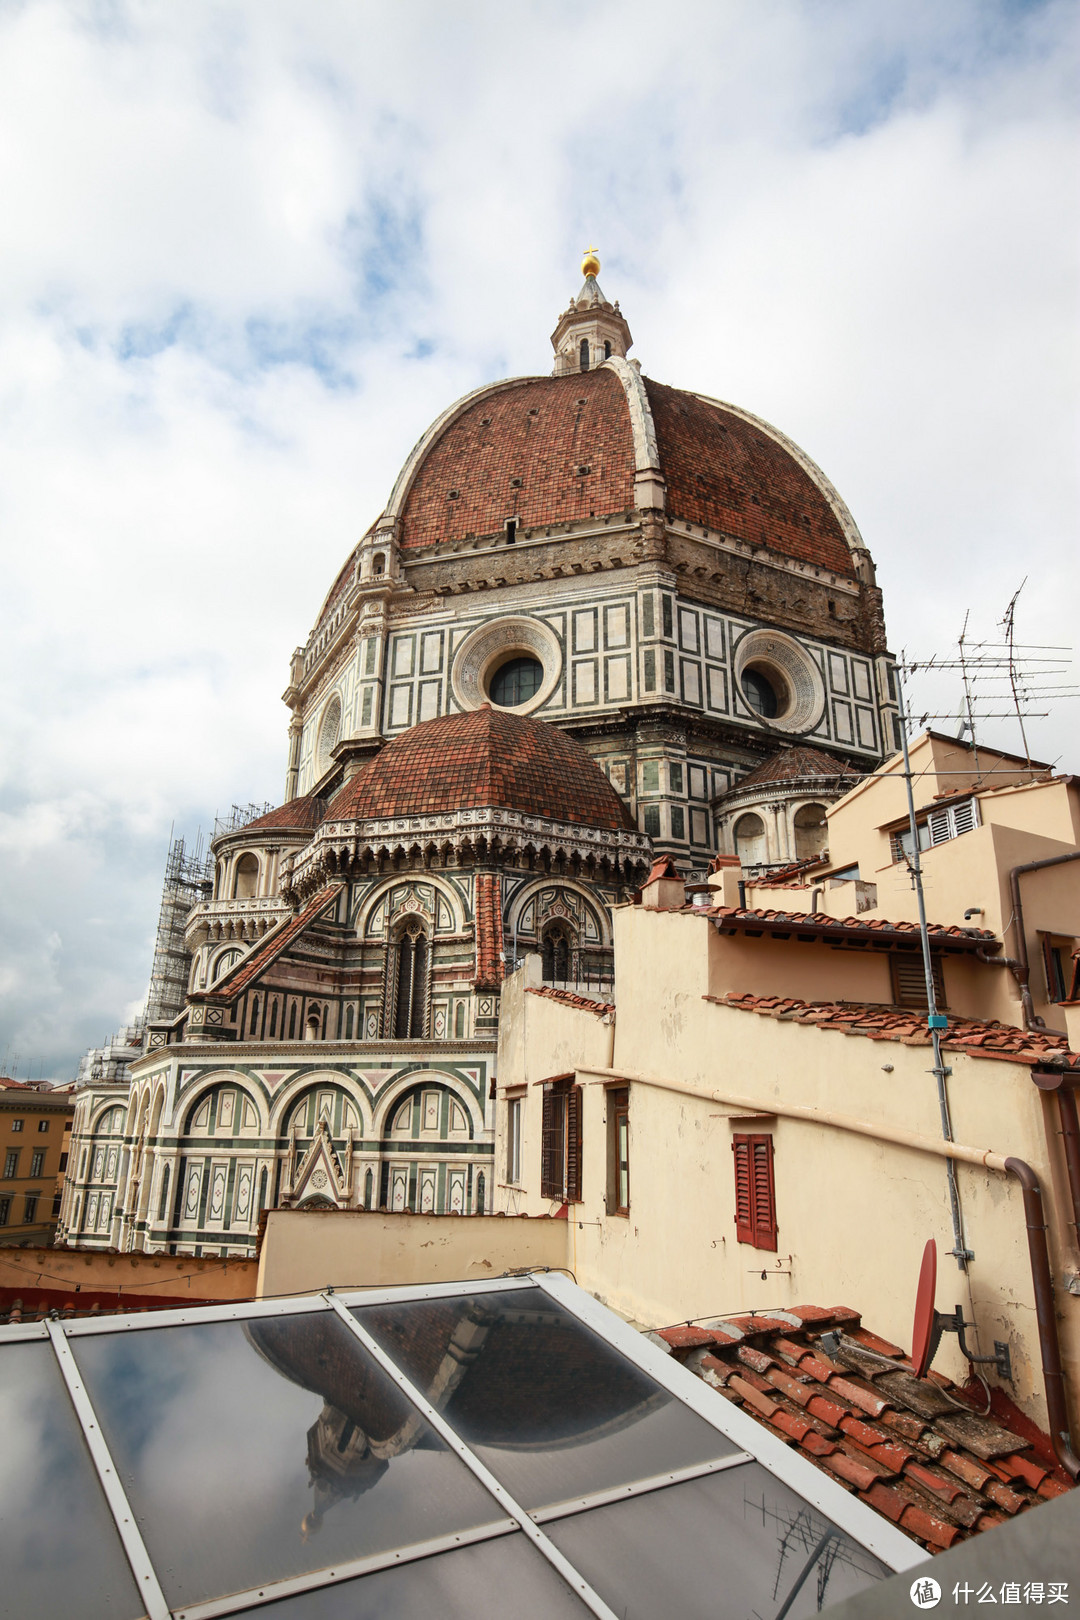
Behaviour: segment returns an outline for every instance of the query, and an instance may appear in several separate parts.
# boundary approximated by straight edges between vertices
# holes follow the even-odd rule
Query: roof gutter
[[[1015,866],[1010,870],[1009,879],[1013,916],[1017,932],[1016,952],[1017,964],[1013,969],[1021,994],[1024,1028],[1046,1030],[1048,1026],[1042,1018],[1035,1014],[1030,989],[1030,967],[1025,930],[1020,884],[1020,878],[1029,873],[1080,860],[1080,849],[1065,854]],[[1049,1033],[1065,1033],[1058,1030]]]

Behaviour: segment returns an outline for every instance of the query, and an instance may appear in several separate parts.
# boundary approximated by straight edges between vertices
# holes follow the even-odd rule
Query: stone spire
[[[612,304],[606,300],[597,279],[601,263],[591,247],[583,256],[582,269],[585,279],[580,291],[560,317],[551,339],[555,353],[554,376],[561,376],[594,369],[613,356],[625,358],[632,341],[629,327],[616,302]]]

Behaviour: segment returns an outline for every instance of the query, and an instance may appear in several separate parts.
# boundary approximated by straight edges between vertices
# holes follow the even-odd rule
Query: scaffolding
[[[185,925],[192,907],[211,895],[213,862],[209,849],[203,850],[202,837],[199,833],[192,850],[187,849],[184,838],[171,838],[160,909],[146,1015],[148,1021],[172,1020],[183,1010],[190,968],[190,956],[185,945]]]
[[[229,815],[216,817],[214,831],[214,840],[223,835],[239,831],[255,820],[269,813],[275,807],[269,802],[259,805],[250,801],[247,805],[232,804]]]

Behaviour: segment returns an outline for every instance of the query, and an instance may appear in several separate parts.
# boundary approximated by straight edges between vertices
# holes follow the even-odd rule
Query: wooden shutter
[[[580,1086],[572,1086],[566,1094],[566,1160],[565,1197],[568,1202],[581,1202],[582,1120],[582,1091]]]
[[[921,953],[906,955],[893,955],[891,959],[895,1000],[899,1006],[925,1009],[927,1005],[924,965]],[[945,990],[942,965],[940,956],[932,956],[931,960],[935,997],[939,1009],[946,1007]]]
[[[773,1165],[773,1142],[770,1134],[750,1137],[752,1173],[751,1177],[754,1236],[754,1247],[775,1251],[777,1247],[777,1230]]]
[[[543,1095],[541,1187],[542,1197],[562,1202],[564,1196],[564,1159],[566,1093],[545,1088]]]
[[[735,1220],[737,1241],[743,1243],[754,1243],[752,1213],[750,1137],[743,1135],[735,1135],[732,1144],[734,1159],[735,1185]]]
[[[732,1145],[735,1169],[735,1218],[737,1241],[750,1244],[756,1248],[773,1251],[777,1250],[777,1230],[773,1160],[773,1141],[771,1135],[745,1135],[735,1134]]]

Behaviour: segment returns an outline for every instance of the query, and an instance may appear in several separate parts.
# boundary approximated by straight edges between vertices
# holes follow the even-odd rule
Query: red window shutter
[[[777,1247],[777,1230],[773,1165],[773,1140],[768,1134],[750,1137],[752,1197],[752,1218],[755,1247],[775,1251]]]
[[[735,1194],[735,1220],[737,1241],[762,1249],[777,1251],[777,1230],[773,1165],[773,1144],[771,1135],[736,1135],[733,1139]]]
[[[752,1212],[750,1137],[736,1134],[733,1139],[735,1194],[735,1219],[737,1242],[754,1243]]]
[[[572,1086],[566,1095],[566,1198],[568,1202],[581,1202],[582,1120],[582,1092],[580,1086]]]

